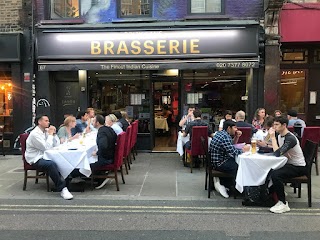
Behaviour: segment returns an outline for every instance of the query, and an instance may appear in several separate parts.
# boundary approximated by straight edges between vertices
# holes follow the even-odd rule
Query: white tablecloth
[[[168,122],[167,124],[167,119],[162,117],[156,117],[155,120],[155,129],[162,129],[166,131],[169,131]]]
[[[236,158],[236,162],[239,164],[236,179],[236,188],[239,192],[243,192],[243,186],[258,186],[264,184],[268,173],[272,169],[276,170],[284,166],[287,162],[287,158],[283,156],[277,157],[265,154],[251,154],[243,153]]]
[[[54,161],[57,165],[59,169],[59,171],[63,178],[66,178],[74,169],[78,168],[81,173],[88,177],[91,175],[91,171],[90,164],[97,161],[97,157],[93,157],[92,153],[97,150],[96,141],[96,136],[94,133],[84,139],[82,146],[79,139],[74,140],[69,143],[63,144],[53,149],[48,150],[44,152],[44,159],[50,160]]]

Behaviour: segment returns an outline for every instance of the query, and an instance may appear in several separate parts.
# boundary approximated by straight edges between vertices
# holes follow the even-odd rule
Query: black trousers
[[[271,177],[273,184],[273,188],[277,195],[279,200],[283,202],[284,203],[286,202],[285,198],[284,187],[284,180],[290,178],[306,175],[306,167],[304,166],[295,166],[291,164],[287,164],[281,168],[277,170],[273,170],[271,173]]]

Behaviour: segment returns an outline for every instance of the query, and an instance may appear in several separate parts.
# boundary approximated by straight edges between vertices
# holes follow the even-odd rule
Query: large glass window
[[[202,14],[207,13],[222,14],[224,11],[223,0],[190,0],[190,8],[189,10],[190,14]]]
[[[0,125],[4,125],[4,131],[7,132],[12,132],[13,130],[13,121],[12,117],[13,111],[13,99],[12,101],[13,95],[13,89],[11,80],[11,76],[9,72],[0,72]]]
[[[120,13],[120,17],[134,17],[138,16],[140,17],[147,16],[151,16],[151,12],[152,0],[117,0],[119,1]]]
[[[129,119],[132,120],[139,119],[139,133],[146,133],[150,132],[150,88],[149,71],[113,71],[97,72],[89,71],[88,74],[90,90],[90,100],[91,106],[95,108],[98,113],[109,114],[118,111],[123,111],[127,112]]]
[[[51,0],[51,17],[52,19],[67,18],[79,18],[80,16],[80,0]]]
[[[287,69],[281,71],[281,89],[280,87],[281,94],[280,103],[280,107],[282,111],[287,111],[291,109],[295,110],[299,113],[304,113],[305,111],[305,83],[306,77],[305,70],[291,70]]]

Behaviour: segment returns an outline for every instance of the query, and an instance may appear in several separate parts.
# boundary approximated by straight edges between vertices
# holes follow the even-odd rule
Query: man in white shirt
[[[30,133],[27,139],[26,144],[26,148],[25,157],[27,162],[33,166],[37,168],[45,170],[50,177],[54,183],[57,191],[60,191],[61,197],[67,200],[72,200],[73,196],[66,187],[66,183],[64,179],[62,179],[57,166],[56,163],[50,160],[43,159],[44,151],[52,148],[60,143],[58,138],[55,138],[56,129],[54,126],[50,126],[49,118],[45,115],[40,115],[36,117],[35,122],[37,125]]]
[[[273,128],[270,128],[269,131],[270,137],[272,141],[272,145],[274,153],[277,156],[285,155],[288,159],[287,163],[282,168],[275,170],[271,171],[271,178],[273,183],[273,187],[276,194],[279,200],[276,205],[269,209],[274,213],[282,213],[290,211],[288,204],[285,198],[284,187],[284,180],[290,178],[302,176],[306,174],[306,164],[304,156],[298,140],[287,128],[288,124],[288,120],[285,116],[275,117]],[[275,132],[279,133],[277,138]]]

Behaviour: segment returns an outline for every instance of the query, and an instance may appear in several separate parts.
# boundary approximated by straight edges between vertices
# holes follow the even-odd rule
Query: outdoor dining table
[[[268,174],[271,169],[275,170],[280,168],[284,166],[287,162],[287,158],[283,156],[277,157],[271,153],[265,154],[258,154],[260,153],[252,154],[249,152],[240,155],[235,159],[238,164],[238,169],[236,179],[236,189],[242,193],[245,186],[259,186],[265,183]]]
[[[184,144],[190,140],[190,138],[189,133],[188,135],[184,137],[182,132],[180,130],[178,133],[177,145],[176,150],[179,154],[181,157],[184,153],[183,146],[186,145]],[[208,137],[208,148],[210,145],[210,143],[212,139],[211,137]]]
[[[52,149],[44,151],[44,159],[53,160],[57,165],[60,173],[63,178],[67,178],[70,173],[75,169],[79,169],[80,173],[88,177],[91,175],[91,171],[90,164],[97,161],[97,157],[93,156],[92,157],[92,153],[97,150],[96,139],[96,133],[92,132],[94,133],[88,134],[85,138],[81,139],[76,139],[71,142],[64,143]]]

